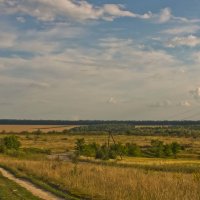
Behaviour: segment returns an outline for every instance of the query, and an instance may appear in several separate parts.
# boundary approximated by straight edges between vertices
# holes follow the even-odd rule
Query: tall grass
[[[35,177],[39,178],[47,182],[57,184],[62,190],[69,190],[74,193],[84,194],[88,195],[94,199],[99,196],[100,199],[113,200],[200,200],[200,174],[198,173],[189,174],[166,172],[159,172],[128,168],[92,164],[88,163],[80,163],[76,165],[70,162],[52,161],[34,161],[18,160],[7,158],[0,158],[1,163],[17,169]]]

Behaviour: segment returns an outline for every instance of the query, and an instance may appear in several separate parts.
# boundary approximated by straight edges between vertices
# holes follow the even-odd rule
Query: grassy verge
[[[12,181],[11,181],[6,178],[4,178],[0,173],[0,199],[3,200],[35,200],[41,200],[40,198],[33,196],[30,192],[18,185]]]
[[[148,159],[149,163],[145,162],[145,158],[143,163],[138,163],[133,161],[133,163],[129,163],[113,160],[107,161],[97,160],[89,158],[83,158],[83,157],[78,160],[81,162],[89,163],[93,164],[109,166],[127,168],[131,168],[140,169],[148,171],[169,172],[186,173],[190,174],[191,173],[200,173],[200,163],[184,163],[180,162],[180,164],[177,159],[176,162],[166,163],[159,163],[159,159],[157,163],[150,163],[150,161]]]
[[[71,192],[61,190],[59,189],[59,185],[57,185],[53,183],[46,183],[38,178],[38,177],[33,176],[29,174],[30,175],[25,174],[25,173],[13,168],[7,167],[9,166],[3,165],[1,163],[0,167],[1,167],[13,174],[15,177],[26,180],[45,190],[48,191],[57,196],[68,200],[80,200],[80,197],[83,200],[89,200],[89,198],[85,197],[86,198],[77,196],[74,194],[69,193]],[[19,193],[21,194],[20,191]],[[32,200],[31,198],[30,200]]]

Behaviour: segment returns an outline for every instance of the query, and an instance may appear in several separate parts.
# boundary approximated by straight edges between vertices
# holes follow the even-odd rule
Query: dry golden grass
[[[76,193],[87,194],[92,197],[97,196],[101,196],[101,199],[114,200],[200,200],[200,174],[191,174],[163,172],[157,172],[147,171],[130,168],[122,168],[111,166],[96,165],[85,163],[81,163],[76,166],[72,163],[57,161],[32,161],[18,160],[7,158],[0,158],[0,162],[14,168],[18,168],[27,173],[39,177],[47,182],[54,182],[60,185],[62,189],[68,189],[66,190],[76,191]]]
[[[4,164],[10,167],[17,168],[27,173],[38,177],[46,182],[50,182],[57,183],[63,189],[75,192],[81,194],[86,194],[92,197],[97,196],[101,196],[101,199],[111,200],[196,200],[200,200],[200,173],[191,173],[191,169],[197,169],[200,165],[200,160],[194,159],[173,159],[141,158],[129,158],[125,157],[122,161],[117,161],[116,164],[121,164],[130,165],[130,167],[110,166],[102,165],[98,163],[79,163],[77,166],[70,162],[54,161],[47,160],[43,161],[39,160],[22,160],[6,157],[0,157],[0,163]],[[66,150],[73,150],[76,139],[84,137],[87,143],[97,142],[98,143],[105,143],[107,139],[106,135],[97,136],[91,135],[55,135],[41,134],[36,140],[34,135],[30,134],[28,137],[22,134],[19,137],[23,147],[33,147],[50,149],[54,152],[62,152]],[[141,146],[149,145],[152,139],[158,139],[168,143],[175,141],[179,142],[179,143],[191,146],[191,150],[197,152],[199,151],[200,143],[200,139],[187,138],[165,137],[139,136],[129,136],[119,135],[115,137],[116,142],[126,143],[131,142],[136,143]],[[181,173],[174,173],[180,169]],[[164,171],[159,171],[159,167]]]
[[[72,150],[74,147],[75,143],[78,138],[85,138],[86,143],[91,143],[95,142],[101,144],[107,142],[107,135],[68,135],[64,134],[56,135],[48,135],[44,134],[40,135],[36,142],[34,138],[34,137],[35,136],[30,134],[28,139],[26,135],[20,135],[20,139],[23,147],[31,147],[44,148],[48,148],[54,151],[55,152],[61,152],[67,150]],[[189,146],[188,150],[190,151],[188,157],[190,157],[194,156],[195,160],[199,155],[200,151],[200,140],[199,138],[195,139],[191,138],[182,138],[166,136],[161,136],[157,137],[151,136],[134,136],[118,135],[114,137],[116,141],[116,142],[120,142],[124,144],[128,142],[138,144],[139,146],[143,146],[150,145],[152,139],[157,139],[162,141],[166,143],[177,142],[183,145],[185,145]],[[180,156],[182,156],[181,153]]]
[[[39,130],[40,130],[45,133],[49,131],[55,131],[62,132],[63,130],[67,130],[75,127],[77,126],[70,126],[72,125],[66,126],[49,125],[0,125],[0,132],[4,131],[7,132],[12,132],[19,133],[25,131],[29,132],[33,132]]]

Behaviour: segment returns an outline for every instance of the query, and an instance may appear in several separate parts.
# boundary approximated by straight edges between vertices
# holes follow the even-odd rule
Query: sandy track
[[[0,171],[2,175],[10,180],[14,181],[16,183],[22,187],[26,189],[33,194],[33,195],[45,200],[65,200],[63,199],[58,197],[49,192],[39,188],[33,184],[25,180],[24,180],[17,178],[14,176],[9,172],[2,168],[0,168]]]

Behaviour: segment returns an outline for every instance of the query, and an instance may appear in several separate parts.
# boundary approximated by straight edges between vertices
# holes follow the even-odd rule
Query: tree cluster
[[[77,155],[81,155],[89,157],[94,157],[97,159],[101,159],[106,160],[111,159],[115,159],[119,156],[138,157],[144,156],[153,157],[160,157],[158,158],[165,157],[176,157],[178,153],[182,150],[182,147],[178,143],[174,142],[170,144],[165,144],[161,141],[157,140],[152,140],[150,146],[143,149],[139,146],[136,144],[131,143],[127,143],[124,145],[120,143],[113,144],[107,145],[109,144],[103,144],[101,145],[96,143],[92,143],[86,144],[84,138],[80,139],[77,139],[75,148]]]
[[[161,141],[157,140],[152,140],[151,142],[150,153],[155,157],[160,157],[158,158],[165,157],[169,157],[173,156],[176,157],[178,153],[182,150],[183,150],[183,147],[179,144],[177,142],[173,142],[170,144],[165,144]]]
[[[112,159],[116,159],[118,155],[119,156],[141,156],[141,150],[139,146],[135,144],[129,143],[122,145],[121,143],[113,144],[107,145],[109,144],[102,144],[102,145],[95,143],[86,144],[84,138],[80,139],[77,139],[76,144],[75,150],[77,151],[79,155],[82,155],[90,157],[94,157],[97,159],[101,159],[105,160]]]

